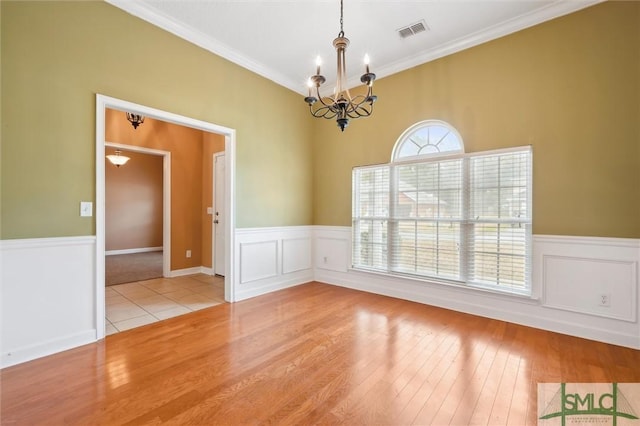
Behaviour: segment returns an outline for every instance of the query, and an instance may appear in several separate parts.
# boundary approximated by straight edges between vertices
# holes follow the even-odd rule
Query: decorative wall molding
[[[556,1],[531,12],[468,35],[420,53],[412,57],[405,58],[381,68],[377,72],[379,79],[422,64],[507,35],[544,22],[579,10],[596,4],[605,0],[585,0],[581,1]],[[238,51],[189,26],[174,20],[143,2],[138,2],[123,0],[107,0],[108,3],[196,45],[275,82],[289,89],[304,95],[304,87],[297,81],[293,81],[275,70],[257,62]],[[356,87],[361,82],[351,79],[347,83],[347,87]]]
[[[279,240],[264,240],[266,241],[243,242],[239,242],[240,280],[240,284],[244,284],[255,281],[262,280],[274,277],[278,275],[278,250]]]
[[[299,271],[310,270],[312,267],[312,242],[311,237],[302,237],[298,238],[282,239],[282,273],[287,274]]]
[[[83,246],[89,244],[95,244],[96,238],[93,236],[77,236],[73,237],[60,237],[38,238],[22,239],[0,240],[0,252],[22,249],[29,249],[33,248],[38,249],[63,247],[66,246]]]
[[[513,296],[459,286],[366,272],[351,270],[351,227],[295,226],[286,227],[237,229],[234,235],[235,271],[227,277],[238,301],[315,280],[331,284],[403,299],[632,348],[640,349],[640,329],[638,311],[640,304],[638,265],[640,261],[640,240],[590,237],[533,236],[533,281],[534,297]],[[95,288],[95,262],[96,236],[84,236],[0,241],[0,273],[2,289],[0,348],[0,367],[6,367],[92,342],[100,338],[96,325],[96,313],[99,309]],[[172,271],[172,276],[211,272],[211,268],[197,267]],[[600,293],[609,295],[610,306],[604,307],[597,304]]]
[[[637,319],[637,262],[631,261],[620,261],[603,258],[588,258],[548,255],[543,255],[543,271],[544,305],[550,307],[627,321],[634,323]],[[571,292],[566,289],[568,282],[574,287]],[[607,299],[606,303],[602,301],[603,297]]]
[[[0,367],[6,367],[65,350],[95,341],[98,337],[95,322],[96,303],[94,277],[94,262],[96,238],[92,236],[10,240],[0,240],[0,253],[2,296],[0,314],[0,346],[1,350]]]
[[[313,226],[294,226],[290,227],[256,228],[236,229],[236,243],[235,247],[237,263],[235,276],[236,300],[240,300],[312,281],[313,277]]]
[[[316,265],[314,278],[318,281],[431,305],[604,342],[640,349],[640,326],[638,322],[638,263],[640,259],[640,240],[613,238],[533,235],[533,294],[531,298],[497,293],[458,286],[350,269],[351,227],[316,227],[314,229],[314,246]],[[610,296],[610,307],[596,305],[601,292]],[[346,246],[350,249],[345,255],[341,249]],[[325,257],[329,266],[324,265]]]

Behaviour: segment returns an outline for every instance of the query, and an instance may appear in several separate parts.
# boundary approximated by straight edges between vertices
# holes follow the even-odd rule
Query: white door
[[[213,250],[214,256],[213,262],[215,274],[225,276],[225,219],[224,215],[225,191],[225,157],[224,153],[216,153],[214,156],[214,210],[213,220],[214,234],[214,246]]]

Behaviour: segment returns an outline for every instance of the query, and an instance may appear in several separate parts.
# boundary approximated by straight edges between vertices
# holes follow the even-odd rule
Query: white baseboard
[[[163,247],[161,246],[159,247],[134,248],[130,249],[114,250],[105,251],[106,256],[126,254],[132,254],[139,253],[152,252],[163,251]]]
[[[202,273],[202,268],[203,267],[200,266],[196,267],[182,269],[170,271],[170,275],[169,278],[177,277],[196,274]]]
[[[182,276],[198,274],[213,275],[215,274],[212,268],[203,266],[196,267],[182,269],[169,271],[171,272],[168,278],[178,277]]]
[[[4,368],[8,367],[60,352],[97,341],[96,340],[96,330],[93,329],[43,342],[33,344],[11,350],[7,352],[3,351],[0,363],[0,368]]]
[[[278,278],[263,282],[258,285],[253,285],[249,287],[245,286],[242,286],[236,290],[236,300],[238,301],[270,293],[276,291],[281,290],[310,282],[314,279],[312,271],[307,271],[307,273],[299,273],[289,277],[278,277]]]

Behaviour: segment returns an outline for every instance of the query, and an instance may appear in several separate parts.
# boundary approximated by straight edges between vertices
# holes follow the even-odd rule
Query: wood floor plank
[[[640,382],[640,351],[600,343],[320,283],[311,283],[233,304],[224,304],[106,337],[104,341],[0,370],[0,424],[27,425],[293,424],[509,424],[537,424],[537,384],[547,382]]]

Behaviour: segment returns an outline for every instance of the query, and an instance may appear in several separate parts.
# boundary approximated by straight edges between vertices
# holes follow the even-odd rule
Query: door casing
[[[105,338],[105,166],[104,162],[105,154],[105,114],[106,108],[138,114],[167,122],[225,136],[225,212],[226,221],[225,226],[225,300],[229,302],[235,302],[234,252],[233,248],[235,233],[235,170],[236,130],[230,128],[119,99],[97,94],[96,102],[96,229],[95,286],[96,340]]]

